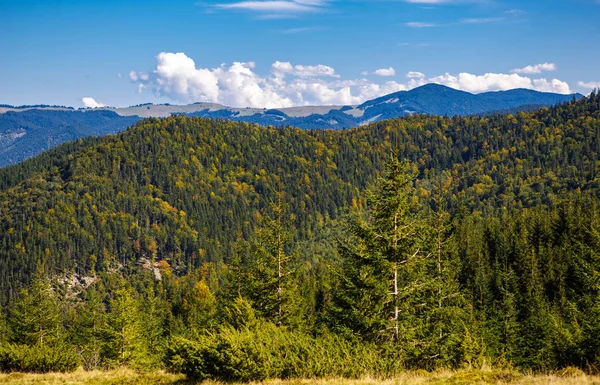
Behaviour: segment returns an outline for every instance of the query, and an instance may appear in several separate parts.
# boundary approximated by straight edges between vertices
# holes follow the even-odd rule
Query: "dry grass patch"
[[[600,385],[600,377],[594,376],[588,376],[578,370],[567,369],[552,375],[524,375],[514,371],[494,370],[469,370],[451,371],[447,370],[430,373],[422,371],[407,372],[394,379],[386,380],[371,379],[367,378],[358,380],[342,379],[292,380],[272,380],[252,385],[447,385],[514,385]],[[94,371],[88,372],[81,370],[72,373],[62,374],[58,373],[44,374],[26,374],[20,373],[0,374],[0,384],[39,385],[75,384],[108,385],[127,384],[188,385],[201,384],[186,380],[184,376],[165,373],[161,371],[148,373],[135,371],[130,369],[119,369],[111,371]],[[219,382],[205,381],[201,385],[226,385]]]
[[[504,371],[490,370],[488,371],[440,371],[432,373],[422,372],[408,372],[390,380],[365,379],[357,380],[339,379],[317,380],[267,381],[265,385],[447,385],[486,385],[490,384],[499,385],[591,385],[600,385],[600,377],[587,376],[584,374],[573,376],[548,375],[544,376],[523,375],[512,371]],[[211,385],[217,385],[215,382]]]
[[[185,376],[170,374],[161,371],[145,373],[123,368],[123,369],[108,371],[90,371],[78,370],[72,373],[27,374],[20,373],[0,374],[0,384],[18,385],[67,385],[76,384],[107,385],[128,384],[132,385],[153,384],[160,385],[165,384],[184,384]]]

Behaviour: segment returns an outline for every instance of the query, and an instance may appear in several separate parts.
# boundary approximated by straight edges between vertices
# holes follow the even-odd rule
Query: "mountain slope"
[[[28,109],[21,112],[10,111],[0,115],[0,167],[16,163],[67,141],[89,136],[100,136],[116,133],[137,122],[139,118],[121,116],[112,111],[94,110],[84,111]]]
[[[230,258],[238,241],[247,237],[261,215],[275,199],[280,185],[298,241],[312,239],[320,225],[357,201],[358,195],[379,171],[391,147],[397,147],[399,156],[411,160],[419,167],[421,178],[418,186],[426,196],[434,179],[441,175],[451,176],[453,181],[448,187],[449,209],[478,210],[525,207],[554,202],[577,189],[600,197],[597,162],[600,158],[600,97],[593,95],[587,99],[550,109],[504,116],[454,118],[415,116],[379,122],[360,128],[342,131],[305,131],[293,128],[276,129],[243,123],[210,120],[180,116],[145,120],[119,135],[62,146],[38,158],[0,170],[0,219],[0,299],[4,300],[23,282],[27,282],[36,264],[43,262],[49,270],[58,272],[75,271],[83,274],[117,267],[129,270],[141,259],[167,260],[177,274],[208,261],[219,262]]]
[[[571,100],[583,96],[578,94],[572,95],[564,95],[538,92],[531,90],[522,89],[474,94],[435,84],[428,84],[409,91],[402,91],[363,103],[358,109],[364,111],[364,117],[369,119],[377,115],[379,120],[393,118],[415,113],[423,113],[431,115],[463,116],[484,114],[488,112],[514,109],[522,106],[531,105],[548,106]]]
[[[231,108],[217,104],[203,103],[182,106],[145,104],[126,108],[105,108],[90,110],[74,110],[53,106],[17,108],[9,106],[0,107],[0,167],[16,163],[66,141],[82,137],[104,135],[120,131],[144,117],[166,117],[177,114],[207,118],[222,119],[277,126],[288,125],[305,129],[326,128],[337,129],[350,128],[382,120],[420,113],[432,115],[462,116],[484,114],[496,111],[507,111],[530,110],[532,106],[549,106],[578,98],[582,95],[560,95],[521,89],[499,92],[490,92],[476,95],[435,84],[430,84],[408,91],[402,91],[366,102],[359,106],[309,106],[279,109]]]

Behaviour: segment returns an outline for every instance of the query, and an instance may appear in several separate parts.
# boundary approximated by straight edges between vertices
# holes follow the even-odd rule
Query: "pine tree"
[[[62,341],[64,337],[64,328],[62,322],[62,316],[57,296],[50,283],[49,279],[46,278],[42,267],[39,267],[35,277],[28,289],[22,289],[10,312],[9,322],[11,333],[10,338],[13,342],[22,344],[43,346],[56,344]]]
[[[182,309],[185,319],[187,327],[194,331],[210,328],[214,319],[216,311],[216,299],[207,283],[205,278],[203,278],[194,284],[192,289],[187,292],[182,301]]]
[[[251,307],[249,291],[250,276],[250,258],[248,242],[238,239],[234,248],[234,254],[230,262],[226,265],[224,281],[218,293],[217,302],[217,311],[219,319],[235,327],[231,322],[234,309],[237,308],[236,302],[242,301],[247,306]]]
[[[84,367],[87,370],[98,368],[102,362],[102,353],[104,345],[103,333],[105,332],[107,326],[106,307],[103,301],[103,296],[97,285],[92,285],[85,294],[83,305],[80,307],[79,314],[71,334],[73,342],[80,348]]]
[[[295,262],[298,257],[297,253],[290,252],[292,237],[289,220],[285,217],[287,213],[285,206],[281,202],[281,192],[279,192],[277,203],[271,206],[272,214],[264,218],[262,225],[255,233],[255,238],[249,242],[247,251],[249,255],[249,279],[246,296],[250,299],[254,308],[260,316],[278,325],[298,325],[301,321],[301,316],[298,312],[300,299],[297,295],[297,289],[295,281]]]
[[[340,246],[340,253],[344,259],[340,275],[340,283],[332,310],[335,327],[343,332],[357,335],[368,340],[380,340],[398,342],[414,341],[416,336],[417,310],[421,303],[424,290],[428,283],[425,276],[425,263],[431,256],[423,253],[427,233],[425,225],[420,216],[420,204],[414,188],[416,173],[409,163],[398,161],[396,154],[391,154],[383,174],[366,194],[367,211],[355,214],[347,223],[349,236]]]
[[[8,341],[8,334],[9,336],[8,326],[4,312],[0,311],[0,344],[3,344]]]
[[[423,261],[426,267],[426,274],[424,278],[429,292],[423,298],[424,306],[422,306],[421,319],[426,321],[423,325],[420,338],[423,344],[418,355],[414,358],[423,365],[430,368],[440,365],[455,365],[462,359],[460,351],[461,345],[465,332],[465,323],[466,315],[464,308],[466,303],[460,290],[459,283],[460,261],[458,254],[458,249],[450,215],[445,209],[446,203],[444,192],[448,190],[451,181],[450,177],[445,176],[439,180],[435,189],[429,221],[429,251],[432,257]]]
[[[148,359],[150,360],[154,359],[158,362],[162,352],[162,348],[164,347],[165,333],[164,327],[165,319],[168,314],[168,308],[159,295],[158,296],[151,284],[145,291],[145,295],[142,301],[143,304],[141,313],[142,317],[142,335],[144,343],[147,347]]]
[[[249,304],[252,308],[252,320],[256,316],[280,326],[285,325],[300,326],[305,320],[300,310],[304,300],[299,297],[297,282],[298,277],[297,266],[298,253],[292,251],[292,226],[288,207],[282,201],[284,195],[279,187],[276,202],[271,204],[268,214],[256,214],[258,226],[248,241],[243,240],[239,234],[234,246],[234,255],[227,267],[226,279],[218,295],[218,315],[226,322],[236,319],[235,324],[247,324],[244,319]]]
[[[147,347],[142,328],[141,315],[139,304],[128,289],[123,288],[116,291],[114,298],[110,300],[109,308],[108,321],[106,332],[105,354],[115,362],[121,365],[134,365],[143,363],[147,358]]]

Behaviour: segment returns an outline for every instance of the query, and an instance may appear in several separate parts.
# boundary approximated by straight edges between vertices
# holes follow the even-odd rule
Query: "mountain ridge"
[[[499,112],[514,112],[531,110],[531,106],[550,106],[580,98],[584,95],[576,94],[563,95],[522,89],[475,94],[436,84],[427,84],[410,90],[397,92],[367,101],[359,105],[303,106],[284,108],[233,108],[213,103],[197,103],[185,105],[157,104],[146,103],[124,108],[107,107],[78,109],[53,105],[39,105],[13,106],[6,104],[0,105],[0,167],[17,163],[63,142],[87,136],[98,136],[117,133],[144,118],[162,118],[181,114],[186,116],[228,120],[277,126],[287,125],[305,129],[341,129],[357,127],[374,122],[416,114],[422,114],[446,116],[486,115]]]

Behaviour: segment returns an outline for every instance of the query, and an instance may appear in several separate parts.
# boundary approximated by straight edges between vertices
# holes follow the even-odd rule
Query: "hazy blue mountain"
[[[9,111],[0,115],[0,167],[19,162],[65,142],[79,138],[91,136],[100,136],[117,133],[138,121],[139,117],[123,117],[112,111],[100,110],[79,111],[68,110],[29,109],[22,112]]]
[[[349,106],[333,107],[327,112],[323,112],[322,107],[304,107],[300,112],[296,109],[259,110],[253,109],[215,109],[214,105],[196,112],[187,113],[187,115],[243,121],[267,125],[290,125],[306,129],[323,128],[340,129],[353,127],[381,120],[389,119],[418,113],[455,116],[479,115],[505,111],[515,112],[532,110],[532,106],[544,107],[582,97],[578,94],[566,95],[540,92],[524,89],[473,94],[436,84],[429,84],[407,91],[401,91],[368,101],[358,106]],[[310,111],[314,108],[319,108],[319,111]]]
[[[514,110],[522,106],[529,106],[533,105],[544,106],[552,105],[582,97],[580,94],[563,95],[561,94],[545,93],[524,89],[515,89],[507,91],[489,92],[478,94],[473,94],[436,84],[428,84],[409,91],[402,91],[391,94],[364,103],[356,108],[364,111],[364,118],[380,120],[417,113],[436,115],[460,116],[485,114],[492,111]]]
[[[378,121],[419,113],[434,115],[488,115],[492,113],[514,113],[552,105],[582,97],[578,94],[566,95],[540,92],[524,89],[474,94],[435,84],[429,84],[407,91],[401,91],[368,101],[358,106],[306,106],[280,109],[232,108],[217,104],[201,103],[180,106],[167,104],[145,104],[124,108],[109,108],[75,110],[69,107],[53,106],[20,106],[0,105],[0,167],[19,162],[66,141],[89,136],[98,136],[119,132],[142,118],[153,117],[164,117],[176,114],[233,120],[275,126],[288,125],[306,129],[326,128],[331,129],[350,128]]]

